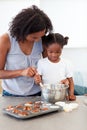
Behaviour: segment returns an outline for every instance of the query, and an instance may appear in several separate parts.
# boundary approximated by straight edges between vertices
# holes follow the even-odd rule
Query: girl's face
[[[45,35],[46,30],[45,29],[43,30],[42,31],[30,34],[26,37],[26,40],[32,43],[35,42],[39,41],[41,37]]]
[[[62,48],[58,43],[54,43],[54,44],[48,46],[47,48],[47,52],[48,58],[50,61],[55,63],[59,61],[61,53],[62,53]]]

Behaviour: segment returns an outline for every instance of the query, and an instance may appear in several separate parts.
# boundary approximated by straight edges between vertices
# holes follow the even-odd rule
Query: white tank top
[[[31,53],[30,55],[25,55],[20,48],[19,44],[18,43],[15,38],[14,38],[9,35],[11,44],[10,52],[9,50],[6,61],[5,68],[7,70],[15,70],[24,69],[30,66],[34,66],[37,65],[38,60],[41,58],[42,50],[43,52],[42,45],[42,41],[40,40],[39,42],[35,42]],[[8,79],[3,79],[2,81],[2,85],[3,89],[12,94],[19,95],[31,95],[39,92],[40,91],[40,87],[34,83],[34,79],[29,77],[21,76],[19,77]]]

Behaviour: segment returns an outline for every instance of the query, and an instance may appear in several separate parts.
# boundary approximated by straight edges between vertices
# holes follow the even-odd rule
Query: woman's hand
[[[32,67],[28,67],[27,69],[22,70],[22,71],[21,75],[24,76],[30,77],[34,77],[34,76],[37,72],[36,68]]]
[[[36,84],[40,84],[39,83],[43,81],[41,81],[41,77],[38,73],[34,76],[34,80]]]

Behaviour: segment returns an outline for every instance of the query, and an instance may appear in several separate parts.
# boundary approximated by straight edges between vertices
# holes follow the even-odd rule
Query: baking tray
[[[39,101],[33,102],[29,102],[31,101],[28,102],[23,104],[19,104],[14,106],[10,106],[10,105],[5,108],[3,108],[3,113],[4,113],[13,117],[20,119],[26,119],[31,118],[42,115],[54,112],[57,112],[63,110],[61,106],[56,105],[46,102]]]

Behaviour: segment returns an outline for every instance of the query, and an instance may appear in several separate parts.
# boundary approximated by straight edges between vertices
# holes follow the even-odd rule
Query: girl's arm
[[[72,76],[71,78],[67,78],[69,82],[69,100],[76,100],[76,96],[74,94],[74,84]]]

